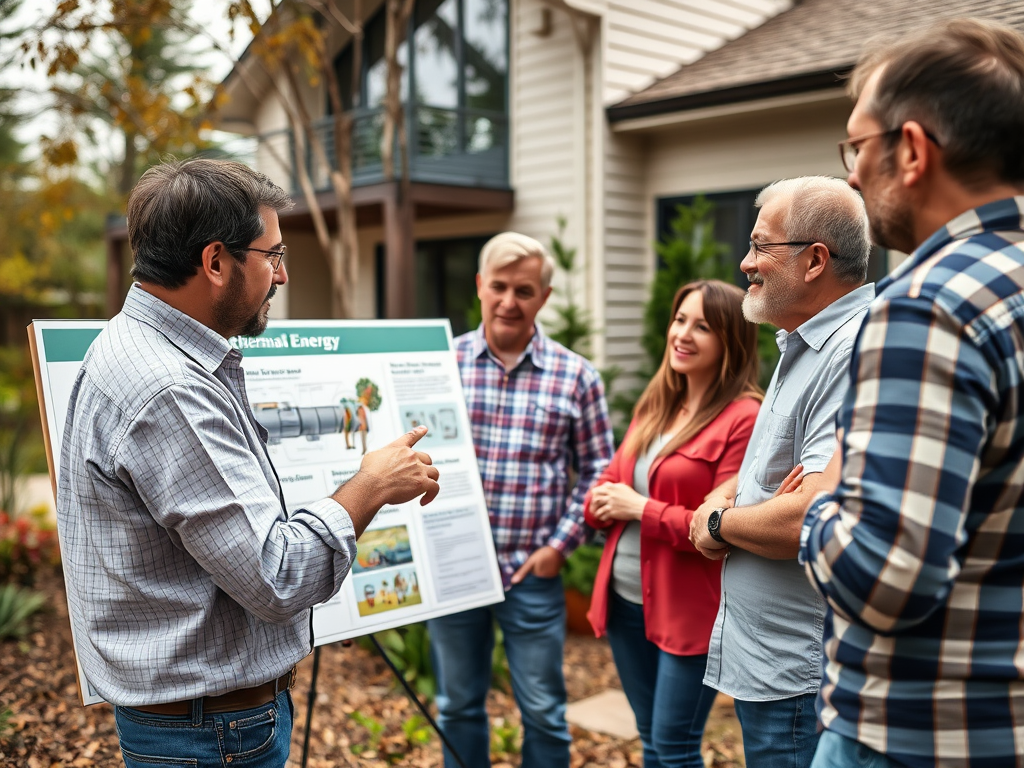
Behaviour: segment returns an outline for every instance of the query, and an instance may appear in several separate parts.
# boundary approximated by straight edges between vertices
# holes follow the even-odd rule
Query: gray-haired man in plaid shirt
[[[1024,225],[1024,35],[1005,26],[955,19],[865,54],[852,76],[850,92],[857,100],[840,147],[851,185],[862,191],[877,244],[911,254],[909,259],[882,283],[865,320],[851,363],[851,386],[839,415],[843,432],[841,481],[834,493],[813,504],[805,521],[801,555],[812,581],[831,607],[825,626],[825,675],[817,708],[825,729],[812,765],[817,768],[855,766],[1024,766],[1024,623],[1021,616],[1024,587]]]

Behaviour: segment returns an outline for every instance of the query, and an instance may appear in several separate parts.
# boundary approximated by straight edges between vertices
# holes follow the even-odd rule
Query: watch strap
[[[708,529],[709,533],[714,540],[720,543],[727,543],[725,539],[721,536],[720,530],[722,518],[729,507],[722,507],[714,510],[708,521]]]

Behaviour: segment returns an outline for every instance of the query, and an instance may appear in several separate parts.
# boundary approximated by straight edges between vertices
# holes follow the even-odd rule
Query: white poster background
[[[416,447],[429,453],[439,471],[441,492],[431,504],[421,508],[418,500],[382,509],[360,539],[356,563],[335,597],[314,608],[312,624],[316,646],[502,601],[504,597],[448,321],[317,321],[272,321],[261,338],[231,340],[242,351],[247,393],[258,419],[272,431],[267,450],[276,469],[289,511],[328,495],[358,470],[364,449],[374,451],[420,423],[431,429]],[[30,328],[51,478],[56,488],[62,437],[70,395],[89,339],[106,325],[97,321],[35,321]],[[78,666],[83,703],[102,701]],[[325,431],[347,420],[348,430]]]

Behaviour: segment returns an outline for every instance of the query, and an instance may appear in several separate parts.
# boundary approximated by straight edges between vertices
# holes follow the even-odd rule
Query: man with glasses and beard
[[[311,651],[310,608],[337,593],[356,555],[356,540],[382,505],[436,497],[438,472],[413,446],[427,431],[421,427],[363,458],[360,471],[329,497],[288,513],[266,446],[267,433],[255,420],[248,405],[240,354],[227,342],[230,337],[264,332],[273,295],[287,277],[278,213],[292,206],[287,194],[264,176],[234,162],[195,160],[156,166],[145,173],[129,197],[127,214],[135,280],[122,309],[90,347],[72,391],[61,454],[58,505],[69,603],[82,666],[90,683],[114,708],[122,752],[126,766],[238,764],[282,768],[288,758],[291,729],[290,685],[295,664]]]
[[[834,463],[839,487],[811,506],[805,522],[801,552],[808,575],[831,609],[825,620],[825,674],[818,706],[824,730],[814,766],[1020,766],[1024,760],[1024,673],[1022,609],[1024,586],[1024,389],[1024,225],[1024,34],[1003,25],[961,19],[944,22],[894,43],[870,46],[852,73],[849,92],[856,101],[840,150],[853,187],[862,191],[877,244],[909,253],[911,257],[880,284],[852,357],[850,389],[840,411],[842,450]]]
[[[709,559],[728,557],[723,567],[721,601],[711,640],[704,683],[733,697],[741,726],[747,764],[759,768],[804,768],[810,764],[818,738],[814,702],[821,678],[823,600],[811,589],[797,560],[800,528],[809,495],[820,487],[824,470],[835,451],[835,415],[847,386],[849,356],[862,319],[874,294],[873,284],[865,284],[870,247],[867,218],[861,198],[842,181],[821,176],[778,181],[762,190],[755,203],[761,209],[750,237],[750,249],[740,266],[751,282],[742,308],[748,321],[775,323],[781,356],[760,411],[738,475],[711,493],[692,518],[690,540]],[[778,493],[795,467],[804,470],[799,492]]]

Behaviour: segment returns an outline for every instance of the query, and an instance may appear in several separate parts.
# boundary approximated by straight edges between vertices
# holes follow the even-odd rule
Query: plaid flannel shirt
[[[879,289],[860,334],[851,365],[851,386],[839,415],[844,430],[843,479],[836,492],[813,503],[804,523],[801,552],[809,577],[831,606],[825,629],[826,662],[818,709],[824,727],[863,743],[904,766],[1024,766],[1024,438],[1024,196],[998,201],[962,214],[927,240]]]
[[[589,362],[543,335],[538,326],[518,364],[509,371],[489,352],[482,327],[455,339],[462,382],[473,433],[473,438],[503,583],[507,589],[512,575],[533,551],[547,544],[567,557],[584,539],[588,529],[583,520],[583,497],[611,459],[613,442],[601,378]],[[577,472],[577,481],[569,499],[569,467]]]

